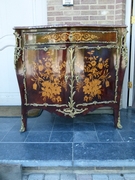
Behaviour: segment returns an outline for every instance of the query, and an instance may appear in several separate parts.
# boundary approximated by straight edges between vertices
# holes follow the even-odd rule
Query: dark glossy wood
[[[114,108],[114,121],[115,127],[121,127],[119,114],[120,100],[121,93],[124,74],[127,63],[127,51],[125,43],[126,30],[126,26],[91,26],[87,25],[73,26],[57,26],[23,27],[15,27],[16,46],[15,51],[15,64],[17,77],[19,85],[22,103],[22,124],[21,131],[25,131],[27,127],[27,111],[35,107],[40,109],[44,109],[50,112],[54,112],[60,115],[72,117],[73,118],[78,115],[85,114],[98,108],[108,106]]]

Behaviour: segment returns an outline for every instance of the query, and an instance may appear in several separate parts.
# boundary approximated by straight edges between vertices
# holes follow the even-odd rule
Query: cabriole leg
[[[118,108],[115,108],[114,111],[114,124],[116,128],[121,129],[122,129],[122,127],[120,119],[120,112]]]
[[[22,108],[22,112],[21,123],[21,127],[20,132],[25,132],[27,129],[27,112],[26,108]]]
[[[117,128],[122,129],[122,127],[120,119],[120,112],[119,110],[118,115]]]

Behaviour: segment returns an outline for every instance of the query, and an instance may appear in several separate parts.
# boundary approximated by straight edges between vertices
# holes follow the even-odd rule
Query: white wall
[[[0,0],[0,105],[20,105],[21,103],[19,90],[15,72],[14,65],[14,53],[15,39],[13,33],[13,27],[15,26],[19,26],[46,25],[47,23],[47,4],[46,0]]]

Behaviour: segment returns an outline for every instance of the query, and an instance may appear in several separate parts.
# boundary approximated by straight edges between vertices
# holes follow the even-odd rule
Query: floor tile
[[[36,121],[37,120],[31,119],[28,118],[27,121],[27,131],[30,131],[34,125]],[[19,121],[15,123],[13,127],[12,127],[10,131],[18,131],[19,132],[21,128],[21,120],[19,120]]]
[[[54,121],[55,115],[50,113],[46,111],[43,111],[41,115],[38,117],[36,119],[36,123],[45,123],[50,124],[54,123]],[[31,120],[36,118],[30,118],[29,117],[29,121],[31,119]]]
[[[50,139],[50,142],[73,142],[73,132],[63,132],[59,131],[61,132],[54,132],[56,131],[52,132]]]
[[[124,131],[135,130],[135,122],[133,121],[131,121],[127,119],[127,121],[122,122],[121,120],[122,129],[120,129],[120,131]]]
[[[135,109],[131,108],[126,108],[128,109],[121,109],[120,113],[121,119],[121,121],[125,121],[126,122],[131,121],[129,122],[135,121],[135,117],[134,119],[135,113]]]
[[[134,159],[135,161],[135,142],[130,142],[132,143],[127,142],[129,143],[123,143],[123,144],[120,148],[122,152],[122,147],[124,150],[124,152],[122,156],[123,159],[133,160]]]
[[[60,174],[45,174],[45,180],[60,180]]]
[[[80,131],[76,132],[78,131],[74,132],[74,136],[73,141],[76,142],[98,142],[97,135],[95,131],[82,131],[84,132]]]
[[[49,131],[44,131],[46,132],[42,131],[39,131],[35,132],[37,131],[32,131],[31,133],[30,131],[26,139],[25,138],[25,142],[48,142],[50,137],[51,132]]]
[[[53,124],[39,123],[35,123],[32,128],[31,131],[52,131],[53,125]]]
[[[135,178],[135,174],[133,173],[134,174],[130,173],[131,174],[128,173],[126,174],[124,174],[124,179],[127,180],[134,180]]]
[[[96,131],[103,131],[101,132],[106,131],[113,131],[117,129],[115,128],[113,123],[95,123],[94,126],[95,124]]]
[[[53,131],[73,131],[73,124],[70,124],[65,123],[61,124],[54,124]]]
[[[135,155],[135,150],[134,152],[135,147],[135,143],[130,144],[128,143],[74,143],[74,159],[77,160],[117,160],[130,159],[134,159]]]
[[[97,134],[99,141],[100,142],[119,142],[123,141],[120,135],[117,130],[113,130],[115,131],[98,131]]]
[[[135,128],[135,110],[134,109],[130,110],[132,109],[125,109],[127,110],[123,109],[120,111],[120,113],[121,123],[123,127],[121,130],[125,130],[123,131],[128,130],[134,130]]]
[[[88,122],[89,119],[89,122],[94,123],[113,123],[114,121],[114,116],[110,114],[86,114],[88,115],[84,116]]]
[[[7,133],[6,131],[0,131],[0,142],[2,140]]]
[[[43,180],[45,176],[44,173],[40,174],[34,173],[36,174],[31,174],[29,175],[28,180]]]
[[[93,180],[108,180],[108,176],[103,174],[95,174],[91,177],[93,177]]]
[[[77,174],[76,180],[93,180],[92,175],[90,174]]]
[[[0,123],[8,123],[9,124],[10,122],[10,125],[14,124],[21,119],[19,118],[15,118],[9,117],[5,117],[1,118],[0,116]]]
[[[21,128],[21,122],[22,121],[18,122],[15,124],[13,126],[10,130],[11,131],[15,131],[19,132]],[[27,129],[29,132],[31,127],[29,125],[28,127],[27,125]]]
[[[56,115],[55,114],[55,119],[54,123],[57,124],[63,124],[61,123],[68,124],[72,124],[74,120],[73,118],[60,116]]]
[[[122,131],[118,132],[120,133],[123,140],[127,142],[135,142],[135,130],[133,131],[134,130],[130,130],[126,131]]]
[[[60,178],[61,177],[60,179],[63,180],[76,180],[76,175],[74,174],[69,174],[71,173],[67,174],[61,174]]]
[[[13,131],[6,134],[6,135],[2,140],[2,142],[24,142],[26,138],[29,133],[28,131],[24,133],[16,132],[17,131]]]
[[[72,160],[72,143],[34,143],[0,143],[0,160],[38,160],[59,160]]]
[[[93,115],[85,114],[87,115],[82,116],[78,116],[74,118],[74,123],[92,123],[93,121],[92,122],[93,118]]]
[[[11,123],[12,124],[4,122],[2,123],[0,123],[0,131],[7,131],[7,132],[12,129],[12,127],[15,125]]]
[[[113,175],[109,175],[109,180],[125,180],[125,178],[122,176],[118,174],[111,174]],[[126,180],[127,180],[128,179],[126,179]]]
[[[92,123],[74,123],[74,127],[73,125],[74,129],[74,131],[94,131],[95,129],[94,124]]]

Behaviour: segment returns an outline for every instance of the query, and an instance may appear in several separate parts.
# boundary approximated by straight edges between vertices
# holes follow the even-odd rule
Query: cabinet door
[[[38,25],[42,25],[46,24],[47,20],[46,1],[42,0],[24,0],[20,1],[16,0],[8,1],[10,0],[1,0],[0,3],[0,63],[1,61],[0,70],[0,105],[21,105],[19,90],[15,72],[14,67],[14,53],[15,39],[13,33],[13,27],[16,26],[27,26]]]
[[[39,46],[33,49],[33,47],[27,47],[25,48],[23,58],[24,56],[24,71],[25,75],[24,76],[25,96],[26,96],[25,100],[27,105],[32,105],[36,103],[39,106],[65,106],[68,102],[69,93],[68,92],[68,76],[70,76],[70,71],[69,64],[67,61],[67,49],[61,45],[62,46],[54,46],[48,47],[50,46],[39,47]]]
[[[117,57],[117,49],[112,47],[112,48],[104,46],[99,49],[95,46],[95,47],[90,46],[92,47],[77,47],[75,50],[75,62],[74,66],[75,70],[75,76],[76,80],[75,87],[75,93],[74,97],[77,107],[81,106],[84,102],[86,106],[87,105],[96,104],[94,103],[101,104],[116,103],[117,93],[118,65],[119,67],[119,57]]]

